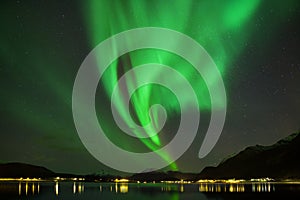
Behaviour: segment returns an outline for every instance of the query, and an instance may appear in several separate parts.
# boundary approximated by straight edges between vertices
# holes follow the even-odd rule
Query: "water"
[[[73,182],[0,182],[0,199],[51,199],[59,199],[63,200],[70,199],[83,199],[87,200],[92,199],[115,199],[126,200],[131,199],[156,200],[160,199],[167,200],[192,199],[256,199],[297,197],[299,200],[300,194],[300,184],[296,183],[282,184],[284,183],[263,183],[231,184],[219,183],[184,184],[146,183],[148,184],[140,183],[95,183]]]

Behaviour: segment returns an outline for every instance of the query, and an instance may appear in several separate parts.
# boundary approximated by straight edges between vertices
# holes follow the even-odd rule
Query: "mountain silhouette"
[[[19,177],[28,178],[42,178],[55,177],[56,175],[55,173],[48,169],[44,167],[27,164],[21,163],[8,163],[6,164],[0,164],[0,177],[5,178],[21,178]]]
[[[216,167],[205,167],[199,175],[199,179],[220,179],[239,178],[244,179],[257,178],[268,177],[278,179],[295,178],[300,178],[300,161],[299,157],[300,153],[299,149],[300,141],[300,133],[295,133],[279,141],[275,144],[270,146],[263,146],[259,145],[248,147],[239,153],[227,159],[222,162]]]

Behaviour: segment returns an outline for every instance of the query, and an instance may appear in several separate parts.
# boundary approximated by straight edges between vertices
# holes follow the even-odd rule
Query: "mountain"
[[[300,161],[299,157],[300,153],[300,133],[295,133],[279,141],[275,144],[270,146],[264,146],[258,145],[249,147],[237,154],[227,159],[222,162],[216,167],[206,167],[199,175],[200,179],[220,179],[239,178],[243,179],[258,178],[267,177],[280,179],[291,178],[300,178]]]
[[[19,177],[28,178],[42,178],[55,177],[56,175],[55,173],[48,169],[44,167],[21,163],[9,163],[5,164],[0,164],[0,177],[5,178],[21,178]]]

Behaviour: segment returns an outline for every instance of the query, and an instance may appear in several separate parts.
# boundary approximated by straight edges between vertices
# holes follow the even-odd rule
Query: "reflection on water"
[[[199,186],[198,191],[201,192],[275,192],[275,184],[268,182],[264,183],[254,183],[248,184],[250,183],[244,184],[238,183],[234,184],[216,183],[202,183],[198,184]],[[40,182],[18,182],[18,195],[35,195],[40,193]],[[105,192],[109,191],[115,193],[128,193],[129,189],[129,183],[115,183],[113,184],[99,184],[99,192],[103,192],[105,189]],[[174,191],[185,192],[185,184],[156,184],[157,187],[159,187],[161,192],[169,192]],[[73,182],[71,190],[73,194],[80,194],[84,192],[85,187],[84,182]],[[54,184],[54,193],[57,197],[60,192],[60,182],[56,181]],[[146,183],[142,185],[147,185]],[[245,187],[250,186],[252,187]],[[141,184],[136,184],[139,185]]]
[[[59,185],[57,181],[55,184],[55,193],[57,197],[59,193]]]
[[[28,195],[35,195],[40,193],[40,182],[19,182],[18,185],[18,192],[19,196],[24,195],[25,193],[26,197]],[[79,193],[79,194],[84,192],[84,183],[82,182],[73,182],[73,184],[72,188],[73,194]],[[55,182],[54,183],[54,193],[57,197],[59,195],[60,191],[59,192],[60,187],[60,183],[57,181]],[[124,192],[124,191],[128,192],[128,186],[127,189],[122,186],[120,186],[120,192]],[[102,186],[100,184],[100,191],[102,190]],[[1,195],[1,190],[0,193]]]
[[[121,182],[115,183],[91,183],[75,181],[73,182],[64,182],[56,181],[52,182],[36,181],[22,181],[18,182],[0,182],[0,200],[4,195],[19,196],[19,199],[25,199],[29,196],[37,196],[42,199],[53,199],[57,198],[62,199],[91,199],[90,196],[108,199],[115,199],[118,194],[123,199],[131,199],[136,197],[136,194],[139,199],[147,199],[151,200],[160,199],[168,199],[172,200],[177,199],[185,199],[184,196],[192,196],[196,198],[201,197],[203,199],[210,199],[205,196],[220,194],[221,196],[225,193],[253,194],[268,193],[275,195],[283,191],[286,192],[296,192],[300,195],[300,184],[282,184],[270,182],[240,183],[210,183],[188,184],[184,184],[180,183],[176,184],[162,183],[126,183]],[[154,194],[156,197],[152,198]],[[10,199],[16,199],[15,197]]]
[[[39,183],[31,182],[19,182],[18,185],[18,194],[20,195],[25,194],[26,196],[30,194],[31,195],[39,194],[40,192],[40,183],[38,182]]]
[[[205,184],[201,183],[199,186],[199,191],[202,192],[245,192],[245,188],[243,184]]]
[[[128,184],[123,183],[123,184],[120,185],[120,192],[123,193],[127,193],[128,191]]]
[[[84,183],[80,182],[74,182],[73,185],[73,194],[79,193],[80,194],[84,192]]]
[[[259,184],[252,184],[252,192],[275,192],[275,187],[273,183],[272,185],[269,183],[263,183]]]
[[[80,194],[84,192],[84,183],[80,182],[73,182],[73,194],[79,193]]]
[[[269,183],[271,182],[267,182],[265,183],[258,183],[244,184],[238,183],[234,184],[214,183],[200,183],[199,186],[199,191],[202,192],[245,192],[275,192],[275,184]],[[248,186],[251,185],[251,191],[249,191],[247,187],[244,186]]]
[[[245,192],[245,188],[244,184],[236,183],[238,184],[233,184],[215,183],[214,184],[208,183],[200,183],[199,187],[199,191],[202,192]]]
[[[180,186],[180,192],[184,192],[184,187],[182,183]]]

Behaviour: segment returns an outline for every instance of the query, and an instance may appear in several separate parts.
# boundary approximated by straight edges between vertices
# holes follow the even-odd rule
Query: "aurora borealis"
[[[217,164],[225,157],[253,144],[269,144],[299,129],[300,94],[299,87],[300,64],[299,59],[299,4],[297,0],[267,2],[258,0],[248,1],[233,0],[224,2],[218,1],[99,1],[95,0],[83,1],[42,2],[20,1],[1,1],[1,23],[3,28],[0,33],[1,45],[0,49],[1,61],[0,66],[1,80],[1,162],[16,161],[42,165],[58,171],[89,173],[110,169],[101,164],[88,153],[78,138],[72,116],[72,90],[77,71],[85,57],[96,45],[113,35],[129,29],[147,27],[160,27],[182,32],[195,40],[204,47],[214,60],[223,78],[227,94],[227,102],[220,101],[218,105],[221,110],[227,104],[227,115],[225,127],[220,139],[212,152],[205,159],[198,159],[197,155],[208,125],[211,105],[209,94],[203,78],[193,69],[187,61],[169,52],[153,49],[139,50],[127,53],[111,64],[98,85],[96,97],[96,108],[99,122],[109,132],[107,136],[116,144],[125,149],[136,152],[147,152],[156,150],[167,144],[174,136],[178,127],[180,112],[179,102],[168,89],[154,85],[146,85],[135,92],[131,99],[130,109],[133,121],[129,121],[122,98],[112,102],[122,119],[131,127],[134,123],[145,126],[150,122],[149,111],[151,105],[159,103],[165,107],[168,117],[165,126],[156,136],[140,139],[124,135],[114,122],[110,107],[110,97],[117,81],[123,74],[136,66],[149,63],[157,63],[170,66],[180,72],[191,84],[196,92],[200,104],[201,116],[200,127],[196,139],[191,147],[181,158],[170,165],[168,169],[199,172],[204,166]],[[153,70],[150,74],[135,74],[137,80],[147,76],[160,77],[162,72]],[[136,86],[136,79],[125,80],[128,88]],[[189,110],[189,96],[184,96],[183,108]],[[151,113],[151,120],[156,121],[159,112],[154,109]],[[179,80],[169,80],[170,84],[181,85]],[[156,131],[159,123],[147,131]],[[168,160],[168,152],[161,157]],[[213,73],[208,79],[215,80]],[[181,46],[179,41],[173,45]],[[114,48],[118,50],[117,44]]]

